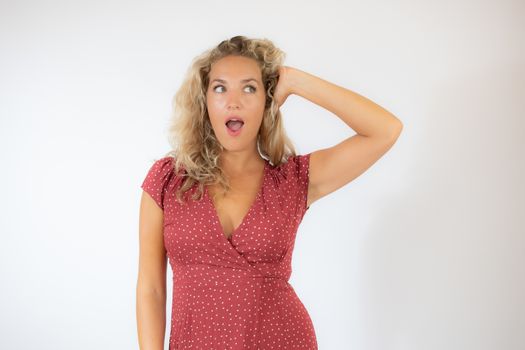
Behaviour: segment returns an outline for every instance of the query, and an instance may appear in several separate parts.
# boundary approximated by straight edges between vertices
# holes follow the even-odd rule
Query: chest
[[[203,197],[198,200],[189,200],[187,205],[178,204],[172,192],[166,203],[164,230],[164,243],[171,262],[175,264],[208,264],[218,256],[225,258],[224,253],[231,253],[231,258],[238,262],[241,257],[251,263],[260,262],[266,263],[282,261],[293,246],[296,231],[298,224],[295,202],[293,192],[289,191],[289,187],[275,181],[271,173],[267,173],[265,178],[257,180],[257,176],[249,177],[249,181],[239,182],[231,181],[231,191],[222,197],[222,187],[210,185],[204,187]]]
[[[255,205],[260,193],[259,194],[264,179],[253,179],[250,181],[240,181],[232,182],[230,191],[224,195],[220,186],[208,186],[209,199],[213,207],[217,219],[222,229],[222,234],[229,239],[241,225],[252,209]]]

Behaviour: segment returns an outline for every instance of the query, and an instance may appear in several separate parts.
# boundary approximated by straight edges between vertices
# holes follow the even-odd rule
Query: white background
[[[0,349],[138,349],[135,309],[135,292],[138,264],[138,217],[140,186],[152,161],[168,151],[167,130],[172,98],[194,56],[234,35],[268,38],[287,53],[286,63],[366,96],[396,115],[405,126],[394,148],[356,180],[313,204],[300,225],[294,253],[291,283],[311,315],[321,349],[404,350],[525,349],[525,204],[524,170],[525,90],[524,6],[522,1],[324,1],[320,2],[284,1],[246,2],[106,1],[1,1],[0,6],[0,141],[2,197],[0,229]],[[298,96],[290,96],[282,108],[286,128],[300,155],[333,145],[354,134],[338,117]],[[168,315],[166,345],[169,337],[171,272],[169,268]]]

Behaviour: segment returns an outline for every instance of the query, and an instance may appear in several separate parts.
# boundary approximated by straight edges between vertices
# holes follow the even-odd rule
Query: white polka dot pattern
[[[165,157],[154,162],[141,186],[164,211],[164,243],[173,273],[173,288],[169,350],[178,349],[318,349],[314,327],[308,312],[290,284],[292,254],[298,227],[306,211],[310,153],[303,155],[291,156],[285,164],[275,167],[266,162],[263,184],[259,193],[242,222],[229,239],[223,233],[215,208],[207,191],[200,200],[192,200],[189,196],[195,192],[198,184],[189,189],[188,204],[181,204],[176,200],[175,193],[183,178],[180,174],[175,174],[171,157]]]

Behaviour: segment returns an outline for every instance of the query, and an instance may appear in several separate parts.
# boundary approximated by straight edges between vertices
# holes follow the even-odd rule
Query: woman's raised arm
[[[357,133],[334,146],[312,152],[310,157],[309,172],[308,205],[347,184],[364,172],[392,147],[402,130],[402,122],[392,114],[374,102],[352,91],[295,68],[289,67],[282,67],[277,88],[275,96],[281,105],[289,94],[294,94],[303,97],[333,113]]]

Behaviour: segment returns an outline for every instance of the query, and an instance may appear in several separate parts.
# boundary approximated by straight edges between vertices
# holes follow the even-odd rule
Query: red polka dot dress
[[[275,167],[265,160],[263,183],[245,217],[228,239],[224,233],[216,210],[206,187],[202,198],[196,201],[188,197],[197,190],[197,183],[186,193],[187,203],[181,204],[176,200],[175,191],[185,178],[175,172],[172,157],[165,157],[154,162],[141,186],[164,211],[164,242],[169,262],[173,272],[173,287],[169,349],[239,349],[318,349],[314,327],[308,312],[290,284],[292,254],[298,227],[306,211],[310,154],[290,156],[287,162]]]

